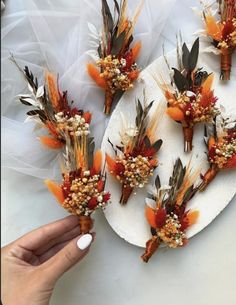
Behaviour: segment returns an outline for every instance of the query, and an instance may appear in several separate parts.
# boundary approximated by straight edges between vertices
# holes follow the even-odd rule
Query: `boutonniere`
[[[54,195],[62,207],[66,209],[68,212],[78,216],[81,233],[87,233],[92,229],[93,223],[91,216],[92,213],[99,208],[104,209],[108,203],[110,198],[110,194],[104,190],[106,177],[105,176],[104,169],[102,169],[102,155],[101,151],[97,151],[94,155],[94,145],[93,138],[86,137],[82,139],[74,134],[72,139],[68,132],[65,136],[66,143],[65,150],[62,161],[62,180],[61,184],[58,184],[53,181],[47,180],[45,182],[48,188]]]
[[[83,110],[73,106],[73,102],[69,103],[67,95],[67,91],[61,92],[59,89],[55,75],[48,71],[45,72],[45,83],[40,85],[38,84],[38,80],[29,69],[27,66],[22,70],[12,56],[12,61],[15,63],[22,73],[28,85],[29,94],[19,94],[19,101],[30,109],[26,114],[28,116],[27,120],[33,120],[41,127],[47,131],[47,134],[39,136],[41,143],[52,149],[58,149],[64,147],[66,141],[65,136],[68,134],[72,139],[75,135],[82,139],[88,136],[90,132],[90,124],[92,115],[89,111],[84,112]]]
[[[151,257],[161,244],[163,244],[171,248],[175,248],[185,246],[188,241],[186,234],[186,230],[197,221],[199,215],[199,211],[189,209],[187,205],[198,189],[194,184],[199,174],[198,172],[191,172],[190,164],[186,167],[184,167],[180,159],[177,159],[174,166],[172,174],[169,180],[169,185],[162,187],[158,176],[157,176],[153,190],[146,199],[146,218],[151,228],[151,232],[152,236],[150,240],[147,241],[145,253],[141,257],[144,262],[148,262]]]
[[[236,168],[236,122],[234,122],[234,126],[229,127],[227,120],[222,120],[222,122],[220,125],[215,122],[213,125],[212,130],[205,128],[205,143],[207,147],[207,152],[209,167],[205,174],[201,176],[202,178],[202,182],[200,188],[203,191],[215,177],[219,172],[223,170]]]
[[[130,196],[135,188],[143,188],[147,183],[150,177],[153,176],[154,170],[158,165],[157,153],[162,145],[162,140],[158,139],[156,133],[158,118],[160,111],[158,107],[153,111],[152,116],[149,112],[153,106],[153,100],[148,106],[145,99],[144,108],[139,100],[136,101],[136,110],[137,112],[134,126],[129,124],[124,120],[123,129],[120,136],[121,140],[119,145],[115,146],[109,141],[113,148],[115,153],[115,158],[113,158],[107,154],[106,156],[106,160],[109,172],[122,184],[122,194],[119,202],[123,205],[127,203]]]
[[[215,54],[220,54],[221,58],[221,80],[230,80],[231,69],[232,61],[232,55],[236,48],[236,0],[222,0],[218,2],[218,7],[217,11],[219,14],[217,18],[216,11],[214,14],[212,7],[206,4],[204,6],[203,14],[203,18],[205,25],[205,34],[210,38],[212,47],[210,48]]]
[[[140,71],[136,63],[136,60],[139,54],[141,47],[141,42],[135,42],[132,47],[134,27],[141,9],[141,4],[138,8],[132,20],[127,17],[126,8],[127,10],[127,0],[121,0],[120,5],[114,0],[114,13],[113,17],[106,0],[102,0],[103,29],[99,39],[99,45],[97,50],[99,59],[95,65],[91,63],[87,64],[87,69],[90,76],[96,83],[100,87],[105,91],[105,104],[104,113],[109,115],[112,107],[113,100],[117,92],[123,92],[133,88],[134,82],[138,77]]]
[[[157,79],[157,82],[164,94],[167,102],[167,111],[166,111],[170,118],[182,125],[184,141],[184,151],[188,152],[192,150],[192,146],[195,125],[201,123],[211,123],[219,112],[218,108],[216,106],[217,99],[212,88],[213,78],[213,74],[209,74],[201,68],[197,68],[198,57],[199,53],[199,39],[196,39],[190,51],[185,43],[181,47],[178,43],[177,52],[178,69],[173,68],[170,85],[165,83],[160,83]]]

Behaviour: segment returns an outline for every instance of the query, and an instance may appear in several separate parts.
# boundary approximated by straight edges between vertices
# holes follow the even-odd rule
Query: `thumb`
[[[47,274],[49,278],[53,281],[57,281],[59,277],[63,274],[83,258],[88,252],[91,244],[93,240],[93,236],[90,234],[83,234],[85,235],[81,235],[78,239],[78,237],[74,239],[67,245],[61,250],[46,262],[42,265],[47,269]]]

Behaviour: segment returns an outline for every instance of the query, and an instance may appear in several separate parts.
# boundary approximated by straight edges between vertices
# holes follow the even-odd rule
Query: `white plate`
[[[111,194],[112,203],[105,210],[105,216],[110,225],[117,234],[131,244],[141,247],[145,247],[145,243],[150,237],[150,228],[146,221],[144,214],[145,198],[147,194],[146,189],[137,190],[137,194],[132,194],[126,206],[120,206],[119,201],[121,194],[121,186],[115,178],[108,174],[106,188]],[[181,126],[172,120],[165,114],[158,127],[158,136],[163,140],[163,144],[159,152],[158,156],[160,164],[156,171],[160,176],[162,184],[167,184],[176,158],[180,157],[183,162],[187,163],[192,154],[192,165],[197,168],[202,167],[202,174],[207,168],[207,164],[205,152],[206,148],[203,142],[203,134],[204,126],[202,125],[195,128],[193,144],[193,151],[190,155],[183,152],[183,138]],[[149,101],[154,100],[158,103],[164,101],[162,93],[152,77],[153,73],[168,77],[168,71],[163,56],[157,59],[140,74],[143,81],[136,85],[135,89],[124,94],[114,111],[111,117],[102,142],[102,150],[114,157],[114,153],[107,139],[109,138],[113,144],[120,144],[119,130],[121,129],[121,119],[120,112],[123,112],[126,117],[133,121],[135,117],[135,98],[139,98],[143,101],[143,90],[145,86],[146,94]],[[191,237],[199,232],[207,226],[226,207],[233,197],[236,191],[236,171],[231,170],[222,172],[218,175],[205,192],[197,194],[190,203],[189,207],[200,210],[200,217],[198,223],[189,228],[186,236]],[[236,103],[235,96],[236,81],[235,70],[235,65],[232,69],[231,81],[226,84],[222,84],[219,80],[219,58],[213,55],[200,54],[198,64],[199,67],[203,66],[208,72],[214,72],[215,76],[214,85],[216,95],[219,99],[219,103],[225,107],[227,113],[232,114],[236,114],[235,107]],[[176,61],[175,50],[167,54],[168,60],[172,66],[176,67]]]

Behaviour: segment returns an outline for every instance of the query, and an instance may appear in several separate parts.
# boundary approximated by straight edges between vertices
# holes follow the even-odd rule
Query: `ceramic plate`
[[[105,216],[113,230],[122,238],[134,245],[141,247],[145,247],[145,243],[150,237],[150,228],[146,221],[144,214],[145,199],[147,192],[145,188],[137,190],[137,192],[131,196],[126,206],[121,206],[119,203],[121,192],[121,185],[108,173],[106,188],[111,192],[112,203],[105,209]],[[115,144],[119,145],[119,130],[121,130],[122,122],[120,113],[122,112],[125,117],[132,122],[134,122],[135,116],[135,99],[138,98],[142,101],[144,88],[149,102],[155,100],[156,105],[164,101],[162,93],[156,84],[153,75],[161,75],[168,79],[168,70],[164,58],[160,57],[147,67],[140,75],[140,80],[133,90],[125,93],[116,107],[111,117],[102,142],[102,150],[114,157],[114,153],[108,141],[108,138]],[[162,184],[167,184],[175,159],[179,156],[185,165],[192,156],[192,165],[197,168],[201,167],[203,173],[207,167],[207,164],[203,139],[204,125],[198,126],[195,130],[193,144],[193,152],[189,154],[183,153],[183,147],[182,130],[180,125],[171,120],[168,116],[164,114],[158,126],[158,135],[163,141],[162,147],[158,154],[160,164],[156,171],[160,176]],[[212,222],[215,218],[229,203],[233,197],[236,191],[236,171],[230,171],[220,172],[205,192],[197,194],[190,203],[189,207],[200,210],[200,217],[198,222],[187,231],[187,236],[192,237],[203,229]],[[227,113],[232,114],[236,114],[235,108],[236,102],[235,98],[236,78],[236,68],[234,64],[232,71],[231,81],[223,85],[219,80],[219,57],[207,54],[200,54],[198,63],[198,67],[202,67],[209,72],[214,72],[215,76],[214,82],[215,94],[219,98],[218,103],[222,105]],[[175,50],[167,54],[170,65],[176,67]]]

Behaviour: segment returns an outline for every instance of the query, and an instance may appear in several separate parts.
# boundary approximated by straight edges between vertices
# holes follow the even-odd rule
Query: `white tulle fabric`
[[[54,178],[59,174],[58,155],[57,151],[50,151],[42,146],[37,139],[34,129],[34,123],[24,123],[25,119],[26,108],[18,102],[16,95],[27,92],[27,87],[24,80],[18,70],[9,59],[11,51],[21,67],[28,65],[33,72],[35,76],[39,76],[39,81],[43,81],[42,77],[45,68],[59,74],[59,82],[61,90],[68,90],[69,98],[74,101],[77,106],[85,110],[89,110],[93,113],[92,132],[95,138],[97,147],[99,148],[108,119],[103,115],[103,93],[89,78],[86,73],[86,63],[92,60],[88,53],[91,48],[91,40],[89,36],[88,22],[92,23],[99,29],[102,23],[100,11],[101,7],[101,0],[67,0],[15,0],[6,2],[6,7],[2,16],[2,161],[3,167],[10,168],[26,174],[41,178]],[[135,39],[142,40],[143,50],[138,62],[143,69],[151,62],[160,46],[158,40],[167,18],[176,0],[146,0],[135,30]],[[140,1],[129,1],[129,12],[132,13]]]

